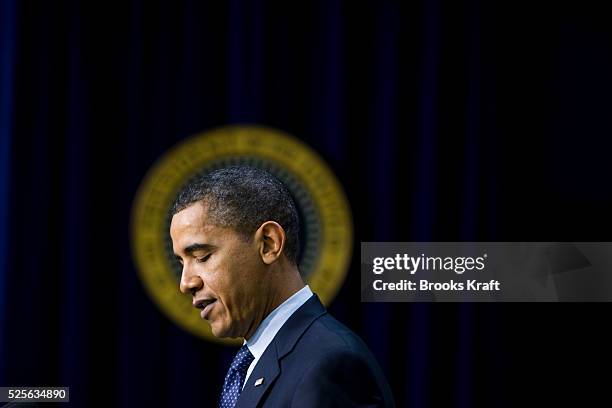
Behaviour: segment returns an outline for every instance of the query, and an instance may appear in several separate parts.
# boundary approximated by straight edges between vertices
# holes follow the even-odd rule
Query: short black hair
[[[299,219],[295,204],[287,188],[275,177],[265,170],[248,166],[233,166],[215,170],[191,181],[180,191],[171,209],[172,216],[193,204],[202,201],[206,204],[209,217],[215,226],[230,227],[248,239],[265,221],[275,221],[283,227],[286,237],[284,252],[288,259],[296,265],[299,255]]]

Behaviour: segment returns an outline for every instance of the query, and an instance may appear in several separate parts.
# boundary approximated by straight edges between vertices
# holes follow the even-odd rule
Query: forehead
[[[175,250],[180,250],[194,243],[205,244],[216,244],[229,238],[234,235],[231,229],[214,225],[207,213],[206,205],[198,202],[180,211],[173,216],[170,227],[170,234]]]
[[[208,224],[208,215],[205,206],[200,202],[196,202],[173,215],[170,228],[171,230],[201,228]]]
[[[210,223],[205,206],[200,203],[196,203],[176,213],[172,218],[170,228],[170,234],[173,241],[180,240],[189,236],[200,235],[210,231],[213,227]]]

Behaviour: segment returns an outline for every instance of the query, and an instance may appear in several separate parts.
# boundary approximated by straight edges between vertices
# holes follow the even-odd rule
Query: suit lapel
[[[236,404],[236,408],[251,408],[256,407],[261,398],[268,388],[273,384],[280,372],[276,348],[273,341],[268,347],[249,376]],[[254,385],[263,377],[263,382],[259,385]]]
[[[250,375],[237,401],[236,408],[251,408],[256,407],[268,388],[274,383],[280,372],[279,360],[289,353],[307,328],[320,316],[327,312],[316,295],[313,296],[297,310],[296,310],[279,331],[267,348]],[[261,379],[263,377],[263,382],[256,386],[256,382]]]

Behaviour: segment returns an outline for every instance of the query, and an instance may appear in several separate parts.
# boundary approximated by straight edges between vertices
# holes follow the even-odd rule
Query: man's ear
[[[284,248],[286,237],[284,229],[277,223],[273,221],[265,221],[256,232],[255,236],[259,244],[259,249],[260,255],[264,263],[271,264],[278,260],[280,257]]]

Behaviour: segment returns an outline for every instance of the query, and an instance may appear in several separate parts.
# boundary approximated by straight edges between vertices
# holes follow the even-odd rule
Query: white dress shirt
[[[254,358],[247,371],[246,377],[243,386],[247,383],[248,378],[261,357],[280,329],[296,310],[306,302],[313,294],[308,285],[306,285],[271,312],[261,323],[251,338],[244,341]]]

